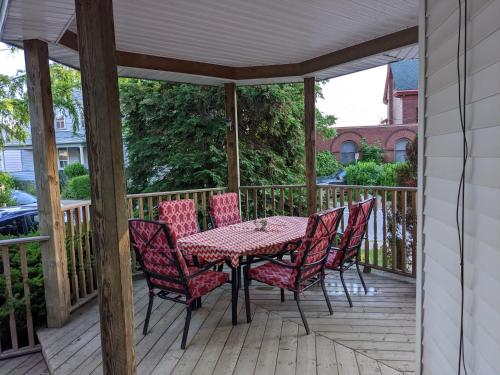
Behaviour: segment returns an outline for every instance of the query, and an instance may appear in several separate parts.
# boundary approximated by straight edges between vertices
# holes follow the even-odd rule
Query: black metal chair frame
[[[250,296],[249,291],[250,282],[249,273],[251,264],[257,262],[253,259],[258,259],[258,261],[268,261],[288,269],[297,270],[297,274],[294,287],[294,297],[307,334],[310,333],[309,325],[300,303],[299,291],[304,291],[312,287],[318,283],[320,284],[331,316],[333,311],[325,285],[325,263],[329,254],[328,249],[325,253],[319,260],[311,263],[306,263],[309,253],[319,244],[315,243],[311,248],[310,243],[304,251],[301,264],[297,266],[292,263],[286,263],[281,260],[286,251],[280,253],[275,257],[263,255],[249,257],[244,267],[244,280],[245,300],[247,323],[251,322]],[[308,279],[304,280],[301,278],[305,271],[318,266],[321,265],[321,268],[313,275],[308,276]],[[313,229],[315,233],[319,224],[325,225],[320,219],[330,210],[317,215]],[[333,231],[336,231],[340,222],[340,218],[343,213],[343,207],[336,209],[341,210]],[[284,302],[284,290],[281,288],[281,302]],[[313,278],[319,274],[320,278]]]
[[[189,303],[188,302],[191,298],[188,285],[188,281],[212,268],[218,262],[211,262],[201,267],[199,271],[190,275],[185,275],[180,265],[177,255],[173,252],[172,255],[175,267],[180,277],[174,277],[150,271],[145,266],[140,252],[131,241],[131,246],[135,253],[141,269],[144,272],[149,290],[149,300],[147,312],[143,328],[143,334],[147,335],[150,318],[152,311],[154,297],[157,297],[186,305],[186,316],[181,345],[181,349],[185,349],[190,323],[192,311],[202,306],[201,297]],[[130,219],[129,222],[145,222],[159,224],[158,230],[153,234],[149,240],[144,239],[136,229],[129,225],[130,236],[132,239],[132,232],[143,240],[146,246],[149,246],[152,240],[162,231],[164,232],[170,249],[174,249],[169,228],[165,223],[140,219]],[[166,287],[162,285],[156,284],[151,280],[153,278],[180,285],[179,289]],[[161,290],[155,293],[155,289]]]
[[[330,251],[334,250],[342,252],[342,257],[338,268],[334,269],[340,272],[340,277],[342,285],[350,306],[353,307],[352,301],[344,279],[344,272],[350,269],[354,265],[356,266],[357,272],[363,287],[365,294],[367,293],[367,288],[359,266],[359,255],[361,246],[363,241],[361,239],[358,244],[354,246],[349,246],[353,236],[353,231],[351,230],[345,247],[342,249],[333,245],[330,246]],[[370,206],[368,212],[368,216],[363,218],[367,221],[366,222],[361,238],[366,236],[368,224],[374,204],[374,198],[371,198],[358,203],[360,207],[363,203],[370,201]],[[357,210],[353,223],[356,223],[359,214],[365,215],[364,211],[361,208]],[[355,249],[356,253],[348,258],[347,254]],[[345,234],[341,233],[337,233],[337,237],[341,237]]]

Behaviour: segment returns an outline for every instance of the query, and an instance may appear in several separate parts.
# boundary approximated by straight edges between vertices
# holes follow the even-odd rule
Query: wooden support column
[[[136,374],[135,353],[135,342],[130,249],[129,244],[126,204],[126,193],[118,85],[112,0],[75,0],[83,96],[91,187],[91,196],[93,219],[93,248],[96,254],[98,295],[100,316],[101,338],[101,346],[104,374],[112,375],[116,374],[127,375]]]
[[[227,126],[226,133],[226,138],[228,166],[228,191],[239,193],[240,182],[239,159],[238,125],[237,108],[237,98],[236,87],[234,83],[224,83],[225,95],[226,122]]]
[[[305,115],[304,119],[305,135],[305,159],[307,195],[307,210],[309,216],[317,211],[317,205],[316,166],[316,141],[315,118],[315,81],[314,77],[309,77],[304,79],[304,109]]]
[[[69,317],[70,295],[64,232],[64,223],[61,209],[57,151],[56,147],[52,98],[47,44],[39,40],[26,40],[24,43],[25,61],[27,76],[27,88],[29,100],[30,120],[32,136],[35,175],[38,203],[40,234],[51,238],[41,244],[47,317],[47,323],[49,327],[61,327]]]

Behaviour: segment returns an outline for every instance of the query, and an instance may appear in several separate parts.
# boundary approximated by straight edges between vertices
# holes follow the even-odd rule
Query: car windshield
[[[37,203],[37,201],[36,197],[30,194],[23,191],[15,190],[12,193],[11,197],[15,204],[18,205],[24,205]]]

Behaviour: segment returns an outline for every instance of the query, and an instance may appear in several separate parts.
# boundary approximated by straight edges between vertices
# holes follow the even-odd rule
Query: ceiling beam
[[[308,76],[315,72],[339,65],[410,45],[418,43],[418,27],[414,26],[400,31],[377,38],[302,62],[289,64],[235,67],[150,55],[116,50],[117,65],[125,67],[138,68],[213,77],[224,79],[231,81],[301,76]],[[60,44],[78,52],[77,34],[67,30],[59,40]]]

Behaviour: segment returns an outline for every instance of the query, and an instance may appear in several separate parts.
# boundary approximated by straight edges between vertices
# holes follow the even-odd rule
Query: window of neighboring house
[[[67,148],[60,148],[62,149],[58,149],[58,155],[59,165],[59,169],[62,169],[69,164],[69,152]]]
[[[64,116],[58,116],[55,121],[56,125],[56,129],[66,129],[65,120]]]
[[[402,139],[397,140],[395,146],[394,154],[394,158],[395,162],[405,162],[407,159],[407,153],[406,149],[409,142],[409,140],[405,138],[400,138]]]
[[[343,164],[348,164],[352,163],[355,159],[355,155],[357,151],[357,147],[355,142],[351,141],[346,141],[342,143],[341,148],[341,160]]]

